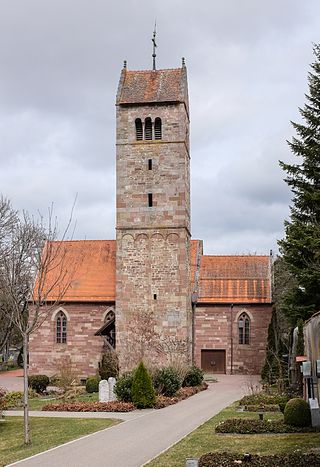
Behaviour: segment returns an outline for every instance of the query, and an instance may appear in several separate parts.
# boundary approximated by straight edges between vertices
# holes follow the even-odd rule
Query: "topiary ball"
[[[284,423],[288,425],[304,427],[311,425],[311,414],[310,409],[308,403],[301,398],[293,398],[288,401],[285,407],[284,412]]]
[[[88,377],[86,381],[86,392],[89,393],[99,392],[99,379],[96,377]]]

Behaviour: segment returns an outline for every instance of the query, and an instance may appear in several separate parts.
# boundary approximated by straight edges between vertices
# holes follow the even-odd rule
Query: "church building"
[[[64,242],[65,259],[70,265],[80,259],[62,301],[43,324],[30,338],[30,373],[56,374],[64,361],[68,360],[81,379],[95,374],[103,351],[113,349],[118,353],[121,371],[132,369],[142,358],[150,365],[180,364],[193,363],[212,373],[259,373],[264,362],[267,333],[272,308],[271,285],[271,256],[208,256],[203,254],[202,240],[191,239],[190,212],[190,176],[189,111],[187,72],[184,59],[181,68],[173,69],[137,71],[127,70],[126,62],[121,73],[116,100],[116,240],[84,240]],[[55,280],[53,271],[47,281],[53,284]],[[54,289],[47,301],[56,299]]]

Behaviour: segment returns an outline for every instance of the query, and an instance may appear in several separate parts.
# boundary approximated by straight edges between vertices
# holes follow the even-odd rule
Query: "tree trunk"
[[[23,368],[24,390],[23,402],[24,416],[24,443],[28,445],[31,443],[30,435],[29,416],[29,411],[28,388],[28,347],[29,341],[28,343],[29,338],[28,334],[23,334]]]

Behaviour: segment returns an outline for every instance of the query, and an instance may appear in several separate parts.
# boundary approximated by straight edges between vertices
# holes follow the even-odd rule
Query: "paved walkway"
[[[149,411],[142,415],[112,427],[71,442],[11,465],[33,467],[140,467],[185,436],[225,407],[242,396],[246,391],[245,384],[248,378],[240,376],[229,376],[223,375],[218,377],[219,382],[210,384],[209,389],[179,403],[156,411]]]
[[[0,373],[0,387],[4,387],[5,388],[9,391],[23,391],[23,370],[21,369],[16,369],[18,370],[14,370]]]

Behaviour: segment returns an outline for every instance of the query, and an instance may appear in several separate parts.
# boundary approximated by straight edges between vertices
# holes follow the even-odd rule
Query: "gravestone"
[[[112,401],[116,400],[116,397],[114,391],[114,387],[116,383],[116,379],[113,377],[109,377],[108,381],[109,387],[109,400]]]
[[[109,385],[107,380],[101,380],[99,383],[99,402],[109,402]]]

